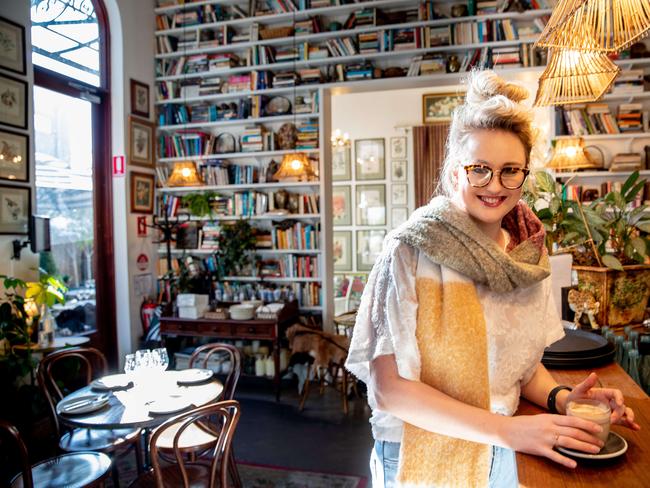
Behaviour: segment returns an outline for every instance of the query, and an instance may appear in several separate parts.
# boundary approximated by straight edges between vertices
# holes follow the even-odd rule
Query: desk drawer
[[[234,332],[233,336],[241,338],[247,338],[251,337],[254,338],[275,339],[275,325],[261,325],[239,324],[233,326]]]
[[[198,333],[201,335],[219,337],[227,338],[232,336],[232,326],[227,324],[200,324],[198,327]]]
[[[181,323],[165,321],[166,322],[161,322],[161,333],[177,334],[184,335],[192,335],[198,333],[199,325],[196,323],[191,323],[185,322]]]

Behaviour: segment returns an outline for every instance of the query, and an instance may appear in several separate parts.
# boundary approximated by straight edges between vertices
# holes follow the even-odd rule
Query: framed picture
[[[407,141],[406,137],[394,137],[390,139],[391,154],[391,158],[396,159],[405,159],[407,156]]]
[[[0,184],[0,234],[19,235],[28,235],[28,228],[29,218],[31,214],[31,192],[30,188],[6,186]]]
[[[392,160],[391,165],[391,180],[395,182],[407,182],[407,160]]]
[[[356,186],[356,195],[357,217],[356,224],[361,226],[386,225],[386,212],[385,185],[379,184],[377,185],[360,185]]]
[[[355,158],[357,164],[355,164],[355,176],[357,180],[362,180],[385,179],[385,161],[384,156],[385,152],[384,141],[383,137],[374,139],[365,139],[355,140]]]
[[[0,75],[0,123],[24,129],[27,129],[27,113],[28,109],[27,105],[28,101],[27,96],[27,82],[4,75]]]
[[[131,113],[148,119],[150,115],[149,88],[147,84],[131,79],[130,79]]]
[[[437,93],[433,94],[424,94],[422,103],[423,107],[423,123],[447,122],[451,120],[452,112],[458,106],[463,103],[465,95],[456,93]]]
[[[154,168],[153,148],[155,133],[154,126],[151,122],[133,117],[129,118],[130,163],[136,165],[144,166]]]
[[[352,206],[351,201],[351,187],[347,184],[342,186],[333,186],[332,191],[332,201],[333,223],[334,226],[343,226],[352,225],[352,219],[351,210]]]
[[[391,190],[392,194],[391,199],[391,205],[408,205],[407,184],[393,184]]]
[[[351,147],[349,146],[337,146],[332,148],[332,181],[342,181],[351,180]]]
[[[333,248],[334,270],[337,271],[352,271],[352,231],[333,231]]]
[[[392,207],[391,210],[391,223],[393,228],[397,227],[403,223],[408,219],[408,207]]]
[[[357,271],[370,271],[373,265],[382,251],[383,242],[386,232],[384,229],[379,230],[363,230],[357,231]]]
[[[25,182],[29,182],[29,137],[28,135],[6,130],[0,130],[0,179]]]
[[[25,36],[25,28],[21,25],[0,16],[0,68],[12,71],[21,74],[26,74]]]
[[[131,205],[131,213],[144,213],[149,214],[153,213],[154,199],[154,176],[151,174],[135,172],[130,172],[130,179]]]

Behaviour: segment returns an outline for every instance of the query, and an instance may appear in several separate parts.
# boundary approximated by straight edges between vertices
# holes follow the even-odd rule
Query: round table
[[[201,406],[218,399],[223,391],[223,385],[217,379],[204,383],[196,384],[189,386],[180,386],[176,384],[176,371],[165,371],[151,376],[141,384],[137,381],[135,386],[128,389],[109,392],[109,400],[107,404],[95,411],[82,414],[69,414],[61,413],[60,408],[62,403],[84,396],[99,393],[88,386],[74,392],[67,396],[57,404],[57,416],[61,422],[72,427],[104,429],[150,428],[160,425],[166,420],[192,408]],[[155,400],[163,400],[170,397],[187,399],[189,404],[184,410],[166,414],[150,414],[148,406]]]
[[[54,338],[53,342],[42,347],[37,343],[30,343],[30,351],[38,353],[49,353],[67,347],[75,347],[89,342],[91,340],[86,336],[58,336]],[[27,350],[27,344],[20,344],[13,346],[14,349],[19,350]]]

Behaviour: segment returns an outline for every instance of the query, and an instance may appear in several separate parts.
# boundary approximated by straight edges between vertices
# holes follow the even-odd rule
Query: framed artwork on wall
[[[391,165],[391,180],[395,182],[407,182],[407,160],[392,160]]]
[[[149,214],[153,213],[154,201],[154,184],[155,186],[154,176],[151,174],[135,172],[131,172],[130,175],[131,213],[142,213]]]
[[[390,139],[391,155],[391,159],[405,159],[407,156],[407,141],[406,137],[393,137]]]
[[[129,117],[129,143],[130,157],[129,159],[131,164],[154,168],[154,157],[153,157],[155,133],[154,126],[151,122],[134,117]]]
[[[381,184],[375,185],[356,185],[356,200],[357,216],[356,225],[365,226],[382,225],[386,225],[386,208],[385,185]]]
[[[385,178],[385,147],[383,138],[377,138],[373,139],[363,139],[355,140],[355,160],[357,164],[355,164],[355,178],[358,180],[372,180]]]
[[[0,130],[0,179],[24,182],[29,182],[29,137],[28,135],[6,130]]]
[[[381,252],[386,231],[382,229],[378,229],[376,230],[361,230],[357,231],[357,271],[370,271]]]
[[[28,228],[29,218],[31,214],[31,188],[0,185],[0,234],[11,235],[28,235]]]
[[[391,190],[392,195],[391,198],[391,205],[407,205],[408,201],[407,189],[407,185],[403,184],[393,184]]]
[[[334,226],[345,226],[352,225],[352,214],[351,210],[352,206],[351,197],[351,187],[348,185],[344,185],[340,186],[333,186],[332,191],[332,201],[333,223]]]
[[[333,248],[334,270],[337,271],[352,271],[352,231],[333,231]]]
[[[397,227],[403,223],[408,219],[408,207],[392,207],[391,210],[391,223],[393,228]]]
[[[25,34],[25,27],[0,16],[0,68],[15,72],[21,74],[26,74]]]
[[[27,113],[28,109],[27,88],[27,82],[4,75],[0,75],[0,124],[4,124],[23,129],[27,129]]]
[[[351,147],[349,146],[337,146],[332,148],[332,181],[344,181],[351,180]]]
[[[139,116],[148,119],[150,115],[149,87],[147,84],[131,79],[130,80],[130,91],[131,113]]]
[[[455,93],[446,93],[424,94],[422,103],[423,111],[423,123],[447,122],[451,120],[452,112],[456,107],[464,102],[465,94],[460,94],[453,92]]]

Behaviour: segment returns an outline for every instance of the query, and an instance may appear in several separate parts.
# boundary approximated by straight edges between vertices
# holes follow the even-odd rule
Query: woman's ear
[[[451,181],[454,191],[458,191],[458,181],[459,167],[457,164],[452,171],[450,177],[451,175]]]

